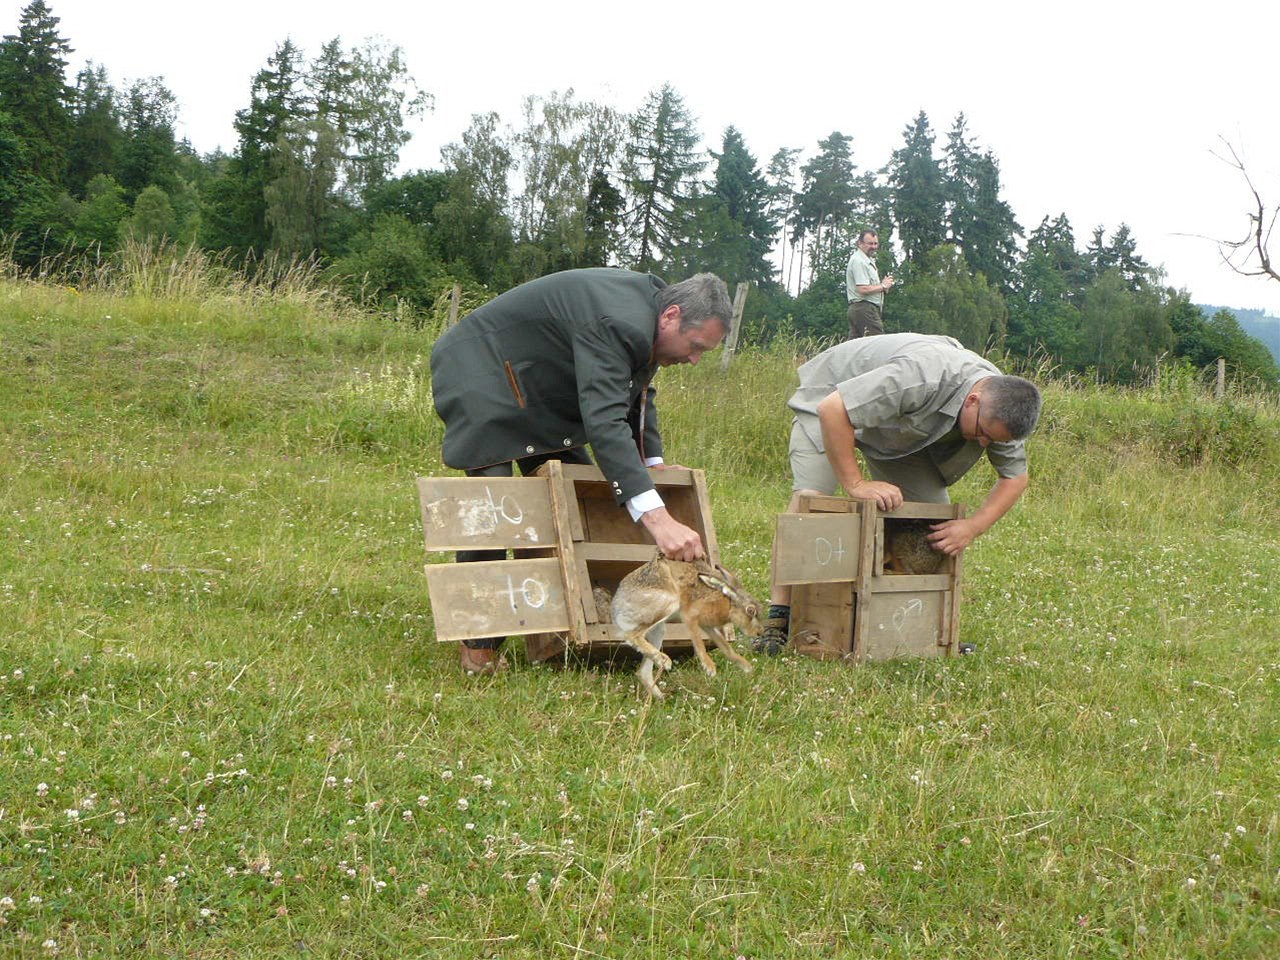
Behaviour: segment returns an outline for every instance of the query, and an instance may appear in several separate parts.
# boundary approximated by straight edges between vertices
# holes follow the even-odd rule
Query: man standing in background
[[[884,294],[894,286],[893,274],[888,274],[882,282],[879,277],[875,262],[879,244],[878,235],[872,230],[863,230],[858,237],[855,249],[849,260],[846,273],[846,284],[849,303],[848,316],[851,338],[860,338],[884,333],[882,314]]]

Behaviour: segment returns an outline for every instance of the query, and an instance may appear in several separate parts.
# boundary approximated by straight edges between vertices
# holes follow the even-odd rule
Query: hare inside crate
[[[752,636],[759,635],[763,628],[760,604],[745,591],[736,577],[720,566],[713,566],[705,560],[690,562],[670,560],[660,554],[626,575],[611,600],[610,607],[613,622],[623,633],[625,641],[640,653],[643,659],[637,673],[640,683],[651,696],[661,699],[663,695],[656,683],[654,668],[658,667],[658,677],[673,666],[670,657],[661,651],[666,622],[678,614],[687,627],[695,654],[708,675],[715,676],[716,668],[705,648],[704,630],[726,657],[748,673],[753,669],[751,664],[731,647],[724,631],[729,624],[736,625]]]
[[[936,521],[924,519],[885,519],[885,527],[883,568],[885,573],[924,575],[940,573],[946,569],[947,556],[934,548],[928,538]]]

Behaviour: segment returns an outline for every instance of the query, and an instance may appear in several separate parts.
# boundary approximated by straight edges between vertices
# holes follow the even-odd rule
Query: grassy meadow
[[[5,278],[0,293],[0,957],[847,958],[1268,958],[1280,955],[1280,406],[1247,394],[1219,404],[1176,369],[1137,391],[1051,381],[1042,427],[1031,443],[1032,486],[1015,511],[967,552],[962,634],[976,656],[849,667],[786,657],[708,679],[691,661],[676,666],[660,705],[639,698],[630,668],[528,666],[479,681],[460,676],[454,647],[433,641],[414,476],[443,473],[427,368],[432,330],[370,316],[286,275],[268,287],[143,263],[131,277],[100,278],[83,289]],[[796,344],[740,355],[726,375],[718,358],[660,376],[669,460],[707,469],[722,557],[764,598],[773,518],[788,499],[786,449]],[[956,499],[977,504],[994,477],[983,465],[956,487]]]

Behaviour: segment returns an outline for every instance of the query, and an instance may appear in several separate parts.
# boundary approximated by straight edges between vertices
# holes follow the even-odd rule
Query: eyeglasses
[[[979,395],[975,408],[975,417],[974,428],[977,434],[976,439],[985,446],[991,443],[1001,442],[992,436],[987,430],[982,427],[980,419],[981,413],[981,398]]]

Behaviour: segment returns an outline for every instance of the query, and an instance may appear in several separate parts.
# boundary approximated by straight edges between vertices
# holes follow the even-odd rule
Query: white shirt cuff
[[[661,464],[665,462],[663,457],[657,456],[659,457],[649,457],[644,460],[644,464],[646,467],[650,467]]]
[[[662,498],[655,489],[651,489],[629,499],[626,504],[627,509],[633,521],[638,522],[643,514],[650,511],[665,506]]]

